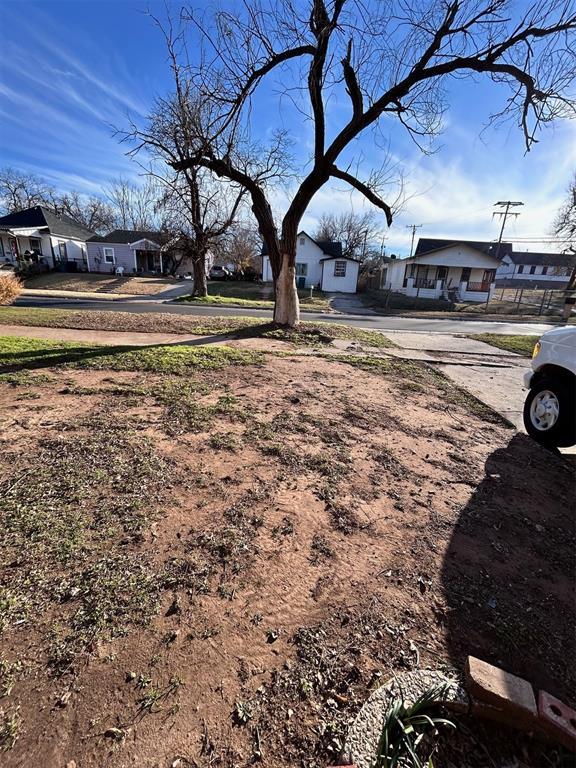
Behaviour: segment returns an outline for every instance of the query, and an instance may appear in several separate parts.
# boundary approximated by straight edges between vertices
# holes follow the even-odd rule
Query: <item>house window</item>
[[[448,267],[444,266],[439,266],[437,269],[437,274],[436,279],[442,280],[446,279],[448,272]]]
[[[345,277],[346,273],[347,262],[344,260],[336,260],[334,264],[334,277]]]
[[[306,277],[307,275],[307,270],[308,264],[306,263],[296,263],[295,268],[297,277]]]
[[[59,242],[58,244],[58,248],[60,259],[63,261],[67,261],[67,247],[65,242]]]
[[[532,275],[535,274],[536,270],[536,266],[531,266],[530,268],[530,272],[528,272]]]
[[[40,255],[42,255],[42,246],[41,239],[39,238],[29,238],[30,246],[30,250],[37,252]]]
[[[524,265],[520,265],[518,268],[518,274],[523,274],[524,270]]]
[[[466,267],[462,269],[462,273],[461,280],[462,282],[466,282],[470,280],[471,272],[471,268],[467,267]]]
[[[305,245],[305,238],[303,237],[302,236],[299,240],[299,244],[302,246]]]
[[[103,254],[105,263],[109,264],[113,264],[114,262],[114,248],[108,247],[104,247],[103,250]]]
[[[548,267],[547,266],[543,266],[542,269],[541,275],[546,275],[548,271]]]

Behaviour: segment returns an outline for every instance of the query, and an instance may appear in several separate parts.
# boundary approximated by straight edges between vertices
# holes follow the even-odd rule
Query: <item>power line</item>
[[[414,242],[416,231],[417,229],[422,227],[424,225],[420,224],[417,225],[415,224],[411,225],[406,225],[406,228],[411,229],[412,233],[411,244],[410,258],[412,257],[414,249]]]
[[[500,201],[494,204],[496,206],[505,209],[498,211],[493,211],[492,217],[499,216],[502,218],[502,225],[499,236],[495,256],[498,259],[505,226],[508,216],[512,216],[516,218],[520,215],[520,212],[516,213],[510,213],[510,207],[523,206],[523,202],[519,201],[509,201]]]

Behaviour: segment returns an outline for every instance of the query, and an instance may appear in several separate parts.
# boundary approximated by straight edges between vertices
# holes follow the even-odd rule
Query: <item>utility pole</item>
[[[494,204],[496,206],[505,210],[494,211],[491,217],[499,216],[502,220],[502,224],[497,245],[495,257],[498,258],[499,256],[504,230],[508,216],[518,217],[521,212],[510,212],[511,207],[523,206],[525,204],[520,201],[512,201],[500,201]]]
[[[416,230],[424,225],[421,224],[417,225],[413,224],[414,225],[406,225],[406,228],[411,229],[412,233],[411,246],[410,257],[412,257],[414,249],[414,242],[416,231]]]
[[[380,257],[381,259],[384,255],[385,249],[385,242],[387,238],[387,235],[383,235],[380,249]]]

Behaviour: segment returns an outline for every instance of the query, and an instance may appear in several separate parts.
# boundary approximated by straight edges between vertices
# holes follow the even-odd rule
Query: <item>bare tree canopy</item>
[[[513,119],[520,126],[527,150],[534,144],[539,129],[545,124],[574,113],[568,90],[575,79],[576,11],[573,0],[536,0],[532,2],[505,0],[391,0],[387,2],[356,0],[240,0],[220,11],[186,9],[180,16],[194,34],[195,52],[193,59],[187,56],[187,38],[178,32],[178,46],[169,47],[178,106],[178,130],[188,136],[186,155],[175,158],[171,164],[177,171],[201,167],[248,189],[252,208],[268,250],[276,289],[275,321],[293,326],[300,319],[295,282],[296,238],[300,221],[314,195],[332,178],[349,185],[381,211],[390,225],[394,206],[387,197],[389,177],[379,168],[364,175],[355,139],[368,133],[378,145],[388,140],[391,121],[399,122],[419,145],[439,133],[447,105],[449,80],[486,78],[492,82],[503,105],[492,120]],[[245,155],[245,147],[255,133],[252,118],[256,110],[255,95],[269,84],[265,98],[291,99],[311,128],[311,155],[306,158],[278,233],[276,229],[264,179],[257,178]],[[346,97],[350,108],[338,124],[335,117],[327,121],[326,106],[330,98]],[[266,148],[273,155],[284,147],[286,136],[276,133]],[[154,141],[154,130],[135,131],[141,142]],[[202,121],[194,107],[199,95],[205,107]]]
[[[82,196],[77,190],[54,197],[54,203],[57,208],[90,230],[97,233],[107,233],[114,228],[116,221],[116,213],[110,204],[98,196]]]
[[[7,167],[0,169],[0,208],[4,214],[8,214],[39,205],[51,205],[55,196],[55,189],[44,180],[34,174],[21,172],[13,168]]]
[[[315,233],[315,240],[329,240],[341,242],[343,255],[351,258],[362,259],[366,254],[369,248],[377,239],[381,239],[381,231],[377,217],[373,211],[369,211],[362,213],[355,213],[351,211],[346,213],[336,214],[330,213],[322,215]]]
[[[146,176],[142,183],[138,184],[128,179],[121,177],[114,179],[104,191],[107,199],[114,211],[116,228],[126,230],[151,231],[159,228],[161,219],[159,200],[162,192],[151,177]]]
[[[257,231],[248,222],[240,220],[234,223],[221,240],[216,255],[221,263],[233,265],[236,270],[242,272],[251,269],[255,271],[258,267],[257,261],[261,248],[261,241]]]
[[[567,191],[567,196],[564,203],[559,210],[553,226],[553,232],[561,239],[563,248],[568,251],[572,252],[576,252],[576,171]]]
[[[118,225],[119,211],[101,197],[94,195],[86,195],[74,190],[67,192],[61,192],[40,177],[33,174],[21,172],[12,168],[2,168],[0,172],[0,210],[7,214],[39,205],[45,206],[70,217],[90,230],[97,233],[106,233]]]

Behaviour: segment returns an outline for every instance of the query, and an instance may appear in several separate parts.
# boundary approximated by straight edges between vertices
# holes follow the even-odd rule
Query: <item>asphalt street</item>
[[[551,324],[477,320],[463,318],[453,319],[420,318],[397,315],[389,316],[302,312],[302,319],[307,321],[338,323],[371,330],[447,333],[495,333],[506,334],[539,335],[557,326]],[[251,317],[260,318],[264,321],[272,319],[272,310],[233,307],[202,306],[179,303],[164,303],[149,300],[145,301],[129,300],[105,301],[78,299],[68,299],[24,296],[15,302],[15,306],[104,311],[119,311],[137,313],[159,312],[174,314],[199,316],[240,317]]]

